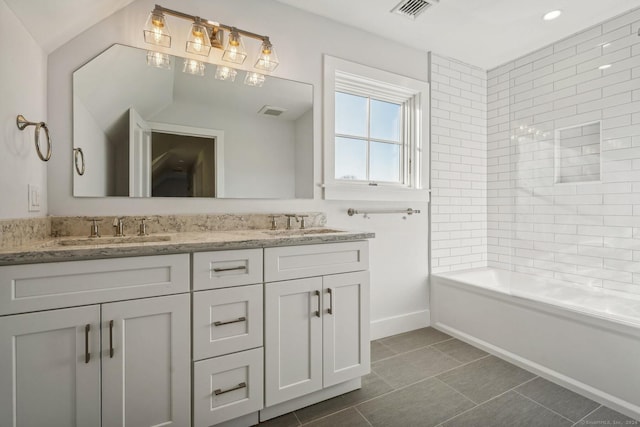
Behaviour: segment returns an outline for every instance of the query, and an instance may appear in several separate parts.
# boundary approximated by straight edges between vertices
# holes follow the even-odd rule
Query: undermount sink
[[[143,236],[133,235],[135,236],[130,236],[114,237],[116,236],[92,238],[88,237],[84,238],[72,238],[59,240],[57,244],[64,246],[76,246],[99,245],[121,244],[134,243],[139,243],[162,242],[171,240],[171,236],[167,235],[151,235]]]
[[[344,233],[344,230],[340,230],[328,228],[309,228],[309,229],[271,230],[267,230],[264,232],[271,235],[282,236],[291,236],[308,235],[317,234],[340,233]]]

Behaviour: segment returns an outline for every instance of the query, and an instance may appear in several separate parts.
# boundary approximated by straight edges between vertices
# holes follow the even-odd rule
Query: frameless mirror
[[[204,77],[182,72],[183,58],[171,57],[171,70],[148,66],[146,60],[147,51],[122,45],[114,45],[73,73],[73,127],[74,149],[82,149],[82,156],[76,156],[79,162],[84,161],[84,174],[80,175],[74,168],[74,197],[128,196],[137,197],[313,198],[313,90],[310,84],[268,76],[262,88],[244,85],[244,71],[239,71],[235,82],[214,79],[216,64],[206,64]]]

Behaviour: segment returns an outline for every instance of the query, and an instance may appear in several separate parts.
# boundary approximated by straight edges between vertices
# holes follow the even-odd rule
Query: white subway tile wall
[[[433,273],[444,272],[486,266],[487,260],[487,76],[485,71],[432,53],[431,59],[432,123],[432,247],[431,268]]]
[[[640,293],[640,36],[640,9],[636,9],[488,72],[487,234],[488,265],[627,292]],[[554,152],[556,130],[600,121],[602,145],[596,144],[596,138],[578,143],[580,148],[572,158],[569,149],[562,151],[560,160]],[[562,169],[561,176],[563,183],[556,183],[558,168]]]

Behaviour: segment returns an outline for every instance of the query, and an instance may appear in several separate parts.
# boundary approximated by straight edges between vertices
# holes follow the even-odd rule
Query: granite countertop
[[[257,248],[314,244],[362,240],[375,237],[375,233],[322,228],[310,228],[303,230],[231,230],[227,231],[164,233],[152,234],[147,237],[128,236],[124,238],[104,237],[93,239],[78,236],[70,237],[52,238],[18,247],[4,247],[0,249],[0,265],[9,265],[122,257],[159,255],[219,250]]]

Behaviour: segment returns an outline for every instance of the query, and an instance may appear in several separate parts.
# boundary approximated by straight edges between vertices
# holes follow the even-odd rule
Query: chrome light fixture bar
[[[255,63],[254,68],[272,73],[279,64],[278,58],[268,36],[262,35],[217,22],[163,7],[156,4],[146,23],[144,31],[145,42],[164,47],[171,47],[171,36],[168,29],[165,14],[193,22],[186,43],[186,52],[203,56],[208,56],[212,48],[223,49],[222,60],[230,63],[241,64],[246,60],[247,54],[242,37],[246,37],[261,41],[260,53]],[[247,75],[251,74],[251,84],[255,85],[259,82],[264,82],[264,76],[259,73],[247,71]],[[230,75],[235,79],[235,73],[228,73],[229,68],[224,66],[218,66],[220,70],[220,79],[224,76],[231,80]],[[162,67],[166,61],[160,60],[159,56],[151,56],[150,65]],[[228,40],[225,47],[224,39],[225,31],[229,33]],[[187,66],[190,71],[194,67]]]

